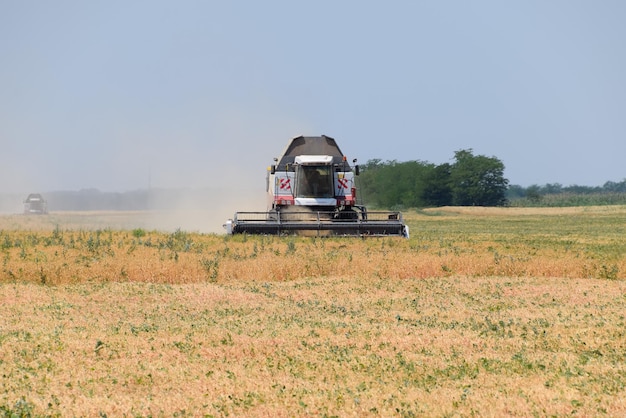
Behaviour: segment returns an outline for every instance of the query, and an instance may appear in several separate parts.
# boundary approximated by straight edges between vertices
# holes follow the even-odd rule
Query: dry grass
[[[54,284],[119,281],[164,283],[229,282],[233,280],[291,280],[303,277],[351,275],[367,279],[372,277],[395,279],[453,276],[481,276],[589,278],[626,279],[626,207],[612,207],[563,209],[489,208],[451,208],[405,214],[412,231],[412,239],[334,239],[227,236],[183,232],[151,232],[140,229],[128,230],[68,228],[64,225],[86,224],[86,220],[74,215],[63,223],[64,217],[54,218],[54,224],[42,217],[8,217],[3,221],[13,226],[0,231],[0,246],[2,261],[0,280]],[[114,218],[109,214],[102,218],[90,213],[88,219],[100,227],[105,221],[132,225],[132,214],[123,213]],[[18,228],[20,221],[37,223]]]
[[[334,416],[626,416],[626,281],[625,207],[603,209],[516,211],[450,208],[407,214],[412,239],[332,239],[223,236],[180,232],[98,229],[72,229],[39,217],[38,227],[0,224],[0,318],[0,372],[2,379],[0,413],[64,416]]]
[[[343,416],[479,415],[484,416],[623,416],[626,412],[624,390],[626,382],[624,321],[625,287],[622,281],[563,279],[453,278],[361,281],[355,278],[320,278],[278,282],[218,284],[162,285],[126,283],[53,287],[22,284],[0,286],[0,312],[4,320],[1,339],[3,386],[2,402],[13,408],[22,396],[35,411],[51,415],[168,416],[174,415]]]

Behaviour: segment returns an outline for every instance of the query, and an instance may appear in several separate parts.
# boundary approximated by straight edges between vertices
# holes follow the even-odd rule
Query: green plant
[[[146,236],[146,232],[144,229],[140,228],[135,228],[137,229],[133,229],[132,232],[133,237],[138,238],[142,238]]]
[[[19,398],[12,407],[5,405],[0,405],[0,414],[7,418],[28,418],[36,416],[34,413],[35,406],[24,398]]]
[[[219,256],[220,255],[216,254],[213,259],[203,258],[199,261],[207,275],[207,277],[211,282],[215,282],[217,279],[219,271]]]

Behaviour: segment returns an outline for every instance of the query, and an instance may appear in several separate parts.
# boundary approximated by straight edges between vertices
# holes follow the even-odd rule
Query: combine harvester
[[[46,200],[38,193],[30,193],[24,201],[24,214],[28,215],[37,214],[48,214],[48,209]]]
[[[359,175],[359,167],[353,159],[354,168],[350,165],[333,138],[322,136],[300,136],[292,139],[280,158],[275,158],[272,166],[268,168],[266,183],[268,198],[268,212],[238,212],[223,225],[228,234],[251,234],[337,236],[400,236],[409,238],[409,228],[403,222],[401,212],[368,212],[364,206],[357,203],[355,177]]]

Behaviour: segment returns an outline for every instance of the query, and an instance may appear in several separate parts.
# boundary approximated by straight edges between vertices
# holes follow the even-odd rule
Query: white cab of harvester
[[[301,155],[295,157],[294,161],[295,169],[295,178],[294,205],[314,207],[318,206],[333,207],[337,206],[337,200],[334,194],[334,182],[333,157],[326,155]]]

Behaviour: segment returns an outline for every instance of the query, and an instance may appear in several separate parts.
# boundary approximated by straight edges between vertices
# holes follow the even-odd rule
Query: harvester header
[[[328,136],[299,136],[291,140],[280,157],[274,159],[274,164],[269,167],[266,179],[266,188],[268,199],[268,212],[238,212],[224,224],[227,233],[232,234],[242,233],[257,234],[315,234],[321,236],[334,235],[363,236],[383,236],[392,235],[408,237],[408,228],[403,222],[401,212],[368,212],[365,207],[357,202],[357,189],[354,178],[359,175],[359,168],[354,158],[352,167],[334,139]]]

